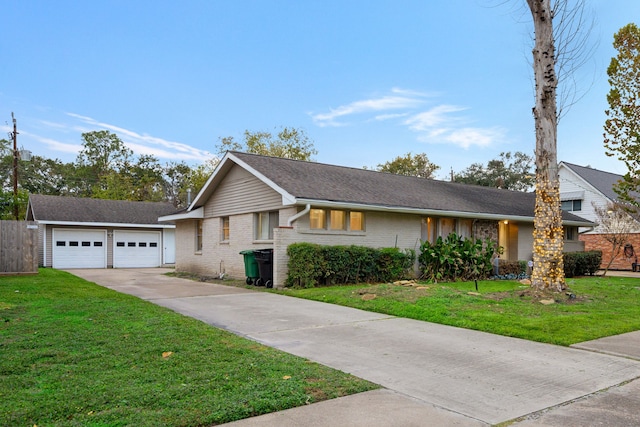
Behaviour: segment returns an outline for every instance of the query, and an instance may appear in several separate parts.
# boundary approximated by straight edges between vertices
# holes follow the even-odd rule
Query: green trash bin
[[[244,256],[244,262],[246,281],[247,285],[252,285],[259,277],[259,269],[258,264],[255,258],[254,250],[244,250],[239,253]]]

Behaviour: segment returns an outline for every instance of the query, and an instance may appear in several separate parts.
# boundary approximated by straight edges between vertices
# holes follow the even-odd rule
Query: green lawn
[[[482,281],[478,283],[478,295],[471,294],[476,292],[474,282],[463,282],[421,285],[422,289],[389,284],[323,287],[307,289],[287,289],[279,292],[289,295],[403,317],[450,325],[543,342],[566,345],[640,329],[640,279],[615,277],[591,277],[585,278],[567,279],[567,284],[576,298],[570,298],[564,293],[552,296],[558,302],[545,306],[538,300],[550,297],[537,298],[531,295],[530,287],[514,281]]]
[[[51,269],[41,269],[37,276],[0,277],[0,426],[202,426],[222,423],[371,389],[378,386],[354,377],[255,343],[139,299],[97,286],[67,273]]]

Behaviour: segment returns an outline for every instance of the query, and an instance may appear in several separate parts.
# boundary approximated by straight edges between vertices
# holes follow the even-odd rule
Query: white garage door
[[[106,268],[106,230],[83,230],[61,229],[53,229],[52,236],[53,240],[52,257],[53,267],[58,269],[79,268]]]
[[[113,250],[114,254],[113,264],[114,268],[158,267],[161,266],[161,255],[160,232],[152,231],[113,231],[114,246]]]

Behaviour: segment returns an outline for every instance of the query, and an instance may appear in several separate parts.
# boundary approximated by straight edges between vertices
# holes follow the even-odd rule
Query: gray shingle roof
[[[28,215],[37,221],[76,222],[109,223],[136,224],[158,224],[158,216],[174,214],[177,210],[171,203],[157,202],[140,202],[83,198],[42,195],[31,194],[29,198],[29,208]]]
[[[562,161],[562,163],[595,188],[599,191],[606,197],[612,201],[618,200],[618,195],[613,191],[613,187],[624,177],[620,175],[587,167],[581,166]]]
[[[296,198],[399,208],[434,210],[489,214],[499,216],[519,216],[532,218],[534,216],[535,194],[421,178],[411,177],[354,168],[235,152],[229,153],[262,174],[278,186]],[[563,213],[563,218],[567,220],[581,221],[585,220],[569,213]]]

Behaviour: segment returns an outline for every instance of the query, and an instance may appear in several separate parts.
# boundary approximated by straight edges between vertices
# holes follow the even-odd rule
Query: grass
[[[51,269],[41,269],[37,276],[0,277],[0,425],[23,426],[196,426],[213,425],[377,388],[374,384],[311,362],[255,343],[139,299],[97,286],[67,273]]]
[[[409,287],[387,284],[322,287],[307,289],[287,289],[281,292],[287,295],[346,306],[402,317],[472,329],[530,340],[567,346],[575,343],[636,330],[640,330],[640,280],[633,278],[611,277],[591,277],[587,278],[567,279],[567,284],[575,299],[564,293],[553,295],[533,295],[529,287],[514,281],[479,281],[477,296],[474,282],[463,282],[421,285],[417,287]],[[554,304],[546,305],[540,303],[540,299],[555,299]]]

